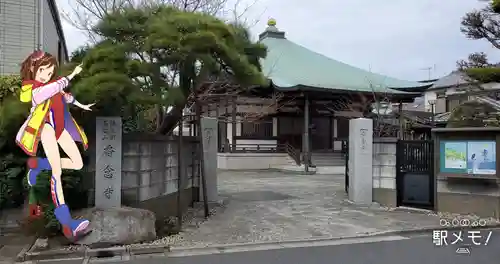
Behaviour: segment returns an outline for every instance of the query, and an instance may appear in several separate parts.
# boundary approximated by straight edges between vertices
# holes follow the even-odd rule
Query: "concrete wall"
[[[282,165],[295,164],[295,162],[289,157],[287,153],[218,153],[218,169],[236,170],[269,169],[278,166]]]
[[[373,150],[373,201],[386,206],[396,207],[397,203],[396,196],[396,145],[397,139],[393,138],[380,138],[378,139],[374,139]]]
[[[150,135],[124,135],[123,141],[122,168],[122,204],[124,205],[148,209],[156,213],[158,217],[176,214],[178,185],[178,148],[177,137]],[[184,171],[182,181],[182,193],[183,207],[188,206],[194,200],[198,200],[199,172],[199,157],[197,147],[198,141],[191,137],[183,137],[183,156],[182,167]],[[93,205],[94,193],[93,193],[95,173],[95,152],[92,145],[88,152],[90,156],[88,169],[89,175],[85,184],[91,190],[89,194],[89,204]]]
[[[438,211],[443,211],[455,213],[469,214],[473,214],[485,217],[493,217],[499,220],[500,216],[500,186],[495,182],[489,181],[478,182],[478,180],[472,179],[452,179],[440,176],[439,175],[437,180],[436,209]]]

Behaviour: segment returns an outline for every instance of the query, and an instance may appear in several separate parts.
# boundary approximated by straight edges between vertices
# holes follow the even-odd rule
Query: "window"
[[[241,125],[241,137],[252,138],[269,138],[273,136],[273,123],[271,118],[260,121],[250,122],[242,122]]]

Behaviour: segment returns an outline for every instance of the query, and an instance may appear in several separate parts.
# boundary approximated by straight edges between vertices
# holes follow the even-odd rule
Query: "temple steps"
[[[345,166],[345,160],[342,154],[340,153],[330,153],[324,152],[322,153],[318,152],[315,152],[311,153],[311,163],[317,167],[334,166]]]
[[[316,167],[311,167],[308,174],[345,174],[345,159],[341,153],[330,153],[322,152],[324,153],[319,153],[314,152],[311,155],[312,164]],[[287,159],[287,164],[276,166],[273,168],[283,172],[290,173],[304,174],[304,165],[298,166],[293,160],[292,158]]]

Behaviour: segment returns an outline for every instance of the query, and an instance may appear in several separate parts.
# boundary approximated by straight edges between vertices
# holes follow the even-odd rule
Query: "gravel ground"
[[[375,203],[368,206],[355,205],[348,200],[344,190],[344,175],[305,175],[287,174],[280,172],[219,172],[219,184],[220,202],[210,205],[210,216],[207,220],[204,216],[203,203],[188,209],[183,219],[183,228],[179,234],[163,237],[151,242],[128,245],[133,248],[153,245],[168,245],[174,247],[202,247],[238,243],[253,243],[295,241],[300,240],[336,238],[373,234],[383,232],[426,229],[439,229],[447,222],[453,225],[469,226],[474,223],[482,225],[500,224],[498,220],[492,218],[484,219],[474,215],[463,215],[447,213],[435,213],[431,211],[384,207]],[[71,250],[82,249],[82,246],[69,246],[64,249]],[[175,216],[170,221],[175,222]]]
[[[223,201],[213,208],[209,219],[204,219],[202,207],[190,209],[186,216],[182,231],[176,235],[165,237],[149,243],[139,244],[168,245],[175,247],[201,247],[234,243],[277,242],[299,240],[331,238],[372,234],[380,232],[425,229],[431,228],[440,229],[445,219],[458,225],[486,224],[499,223],[495,218],[483,219],[474,215],[464,215],[445,213],[434,213],[422,210],[408,210],[384,207],[377,204],[362,206],[355,205],[348,201],[344,189],[343,175],[291,175],[279,172],[221,172],[219,176],[219,192]]]

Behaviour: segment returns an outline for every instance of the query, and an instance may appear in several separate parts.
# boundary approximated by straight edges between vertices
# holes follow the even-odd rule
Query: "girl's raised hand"
[[[83,69],[82,68],[82,64],[78,64],[80,65],[76,66],[72,74],[72,75],[76,75],[80,73]]]
[[[81,108],[87,111],[92,111],[91,108],[95,103],[90,104],[82,105]]]

